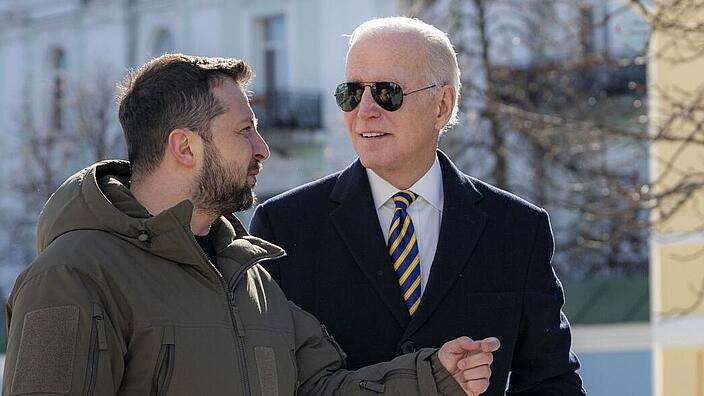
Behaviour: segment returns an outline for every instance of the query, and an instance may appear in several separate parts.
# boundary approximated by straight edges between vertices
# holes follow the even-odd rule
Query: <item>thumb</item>
[[[463,336],[447,342],[444,346],[445,352],[455,354],[461,354],[467,352],[467,351],[478,350],[481,348],[481,344],[477,342],[466,336]]]
[[[480,343],[482,352],[493,352],[497,351],[500,347],[501,344],[497,337],[489,337],[482,340],[476,342]]]

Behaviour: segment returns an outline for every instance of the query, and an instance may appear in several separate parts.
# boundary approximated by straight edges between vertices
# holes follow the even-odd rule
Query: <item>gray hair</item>
[[[405,17],[388,17],[368,20],[357,27],[350,36],[349,43],[349,49],[362,38],[379,35],[389,32],[414,33],[418,34],[424,39],[426,52],[426,67],[431,79],[430,83],[434,83],[440,86],[449,84],[455,88],[455,101],[451,117],[441,131],[445,131],[458,123],[458,110],[460,95],[460,72],[456,53],[446,33],[433,26],[418,19]]]

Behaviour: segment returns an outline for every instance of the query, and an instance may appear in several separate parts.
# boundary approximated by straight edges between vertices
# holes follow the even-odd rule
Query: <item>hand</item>
[[[438,358],[443,365],[459,384],[468,396],[476,396],[487,390],[489,385],[489,378],[491,374],[490,366],[493,361],[493,353],[499,349],[500,343],[498,339],[494,337],[489,337],[478,341],[474,341],[467,337],[461,337],[443,344],[438,353]]]

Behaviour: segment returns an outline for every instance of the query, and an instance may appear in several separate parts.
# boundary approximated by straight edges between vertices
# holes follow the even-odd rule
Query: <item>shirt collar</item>
[[[413,191],[427,202],[438,210],[442,212],[444,198],[442,180],[442,171],[437,156],[432,166],[409,190]],[[377,210],[383,206],[399,190],[381,177],[372,170],[367,168],[366,170],[375,206]]]

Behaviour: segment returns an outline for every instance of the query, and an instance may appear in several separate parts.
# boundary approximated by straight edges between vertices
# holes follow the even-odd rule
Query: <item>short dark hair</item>
[[[212,92],[211,88],[218,86],[229,77],[242,87],[246,87],[254,75],[251,68],[244,60],[228,58],[199,57],[180,54],[165,54],[148,62],[135,71],[130,72],[124,81],[118,87],[119,117],[125,137],[133,176],[137,174],[147,174],[155,169],[162,160],[169,133],[174,129],[183,128],[197,133],[207,141],[211,140],[210,125],[213,118],[228,111]]]

